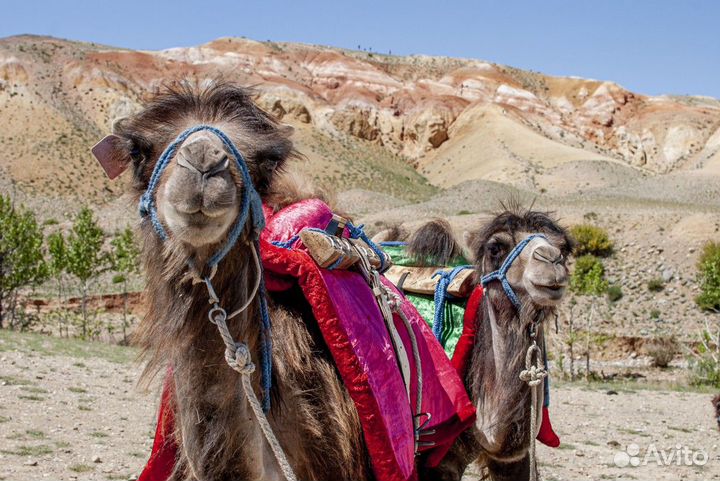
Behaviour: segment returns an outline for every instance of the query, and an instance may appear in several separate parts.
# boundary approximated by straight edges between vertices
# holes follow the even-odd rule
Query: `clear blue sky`
[[[456,1],[448,0],[357,1],[199,0],[16,0],[3,2],[0,20],[0,37],[28,33],[49,35],[137,49],[154,49],[195,45],[223,36],[243,36],[258,40],[289,41],[353,48],[360,46],[384,53],[441,55],[476,58],[556,75],[571,75],[616,81],[632,90],[649,94],[663,93],[708,95],[720,98],[720,0],[595,0]]]

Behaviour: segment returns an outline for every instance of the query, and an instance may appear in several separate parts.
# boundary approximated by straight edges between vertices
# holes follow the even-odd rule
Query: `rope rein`
[[[208,317],[211,323],[215,324],[222,339],[225,344],[225,360],[230,367],[241,375],[241,382],[244,393],[258,422],[263,433],[286,480],[291,481],[297,481],[295,474],[277,438],[274,434],[267,418],[265,408],[258,399],[252,386],[251,377],[255,370],[255,365],[252,361],[250,351],[246,343],[235,341],[227,325],[227,320],[245,311],[250,305],[259,292],[260,283],[256,282],[255,286],[244,305],[229,315],[219,304],[219,300],[208,277],[204,281],[208,290],[209,301],[213,306],[208,313]],[[257,271],[257,279],[263,277],[255,243],[251,248]],[[263,293],[260,299],[261,311],[267,308]],[[263,372],[263,381],[270,377]],[[263,401],[268,404],[269,399],[264,397]]]
[[[530,474],[530,481],[537,481],[538,476],[536,461],[536,441],[535,439],[537,427],[537,407],[538,393],[543,386],[543,382],[548,374],[543,361],[542,352],[536,341],[537,333],[537,324],[543,320],[534,320],[530,327],[530,336],[532,343],[526,352],[525,363],[525,369],[521,371],[519,378],[528,384],[531,392],[530,421],[530,441],[529,452]]]

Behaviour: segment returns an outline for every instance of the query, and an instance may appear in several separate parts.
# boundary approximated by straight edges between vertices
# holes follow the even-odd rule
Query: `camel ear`
[[[109,179],[115,179],[127,169],[131,162],[131,158],[128,151],[125,148],[125,141],[117,135],[112,134],[105,137],[96,144],[92,149],[92,153],[102,167]]]

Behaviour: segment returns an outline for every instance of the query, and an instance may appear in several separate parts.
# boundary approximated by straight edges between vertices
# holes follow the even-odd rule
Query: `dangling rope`
[[[423,386],[423,378],[422,363],[416,334],[402,308],[403,300],[400,296],[393,292],[381,281],[379,272],[371,266],[367,255],[357,246],[353,246],[361,259],[358,263],[359,269],[366,281],[372,289],[396,350],[396,355],[401,356],[402,342],[394,325],[393,313],[397,314],[402,321],[408,335],[416,368],[416,398],[413,419],[415,446],[415,452],[417,456],[420,446],[433,446],[435,442],[425,442],[420,440],[421,436],[433,433],[425,433],[422,428],[430,422],[431,414],[422,412]],[[409,369],[405,373],[405,367],[402,359],[398,359],[409,398],[410,400],[410,386]],[[421,422],[422,417],[426,417],[425,421]]]
[[[252,362],[250,352],[246,344],[241,342],[235,342],[226,323],[228,317],[224,309],[216,305],[211,310],[208,315],[211,322],[216,325],[226,347],[225,352],[225,359],[229,366],[240,374],[242,387],[246,397],[265,437],[285,478],[289,481],[297,481],[295,474],[281,446],[273,432],[262,406],[255,393],[251,381],[251,375],[255,370],[255,366]]]
[[[533,341],[526,354],[525,364],[525,368],[519,375],[520,379],[528,384],[531,392],[530,421],[530,444],[529,451],[530,473],[530,481],[536,481],[538,475],[536,461],[536,441],[535,439],[537,427],[537,406],[538,392],[545,377],[547,377],[547,373],[542,360],[542,353],[535,340],[534,328],[531,332]],[[535,363],[533,363],[533,357],[535,357]]]

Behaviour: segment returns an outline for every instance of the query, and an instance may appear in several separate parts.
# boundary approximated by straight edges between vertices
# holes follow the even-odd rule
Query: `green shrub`
[[[616,302],[620,300],[623,296],[621,285],[613,284],[608,286],[607,292],[608,298],[610,302]]]
[[[612,254],[614,246],[608,235],[607,231],[599,227],[589,224],[582,224],[571,227],[571,236],[576,240],[575,255],[578,256],[589,254],[600,257],[606,257]]]
[[[649,280],[647,284],[647,287],[650,292],[659,292],[663,290],[664,288],[664,283],[663,279],[659,278],[652,278],[654,279]]]
[[[690,365],[691,371],[691,382],[695,385],[708,385],[716,388],[720,388],[720,330],[717,326],[712,329],[707,321],[705,327],[700,334],[699,344],[696,351],[691,351]]]
[[[592,255],[585,255],[578,258],[576,261],[575,267],[570,280],[570,289],[577,294],[586,295],[601,295],[607,291],[607,282],[604,278],[604,267],[600,259]]]
[[[705,245],[698,261],[699,281],[701,290],[701,294],[696,298],[696,302],[701,309],[707,310],[720,311],[720,243],[716,242],[710,242]]]

